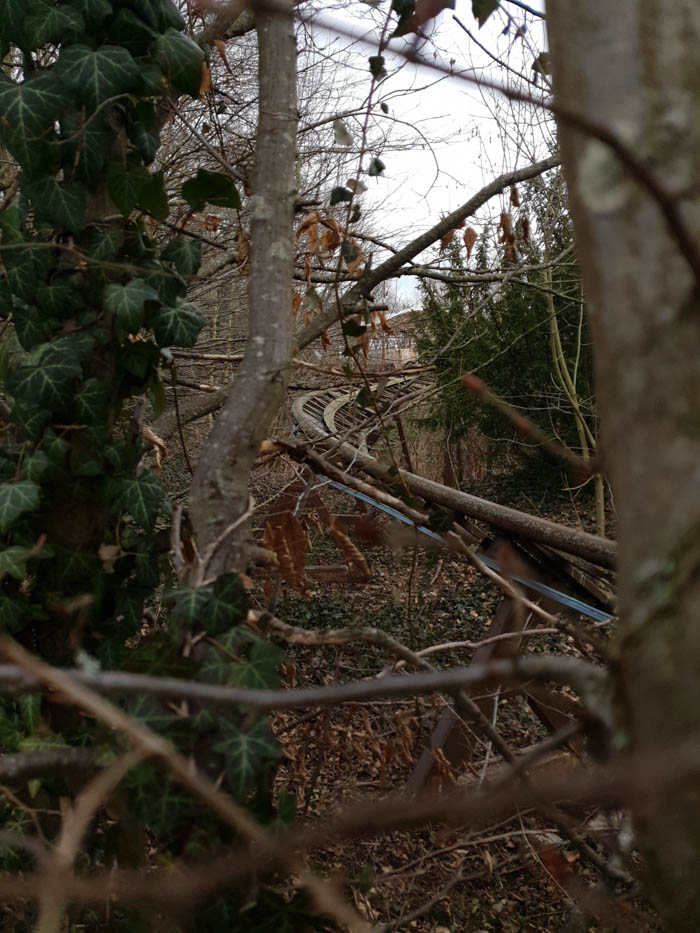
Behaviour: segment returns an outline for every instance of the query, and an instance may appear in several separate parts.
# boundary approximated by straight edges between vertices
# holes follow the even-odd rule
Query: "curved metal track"
[[[296,422],[311,440],[320,441],[340,454],[343,460],[366,468],[370,462],[377,463],[367,454],[366,439],[380,423],[378,412],[354,404],[359,390],[327,389],[305,394],[294,402],[293,411]],[[612,613],[607,610],[611,604],[604,591],[600,590],[579,568],[569,565],[567,576],[580,588],[594,596],[606,609],[600,609],[556,588],[536,580],[514,576],[516,580],[530,589],[596,621],[604,622],[612,618]],[[423,397],[432,383],[423,375],[417,373],[415,377],[394,377],[372,386],[382,418],[392,418],[399,410],[404,411]],[[390,513],[396,519],[411,524],[410,520],[400,513],[341,483],[333,482],[324,478],[330,485],[382,511]],[[531,524],[545,526],[545,530],[556,526],[552,523],[490,503],[497,511],[521,515]],[[503,522],[490,521],[477,513],[476,518],[496,529],[496,533],[503,530]],[[487,554],[479,554],[480,560],[498,571],[498,565]],[[478,503],[489,503],[445,487],[441,487],[449,492]],[[522,538],[528,539],[527,529],[519,528],[517,534]],[[421,533],[440,538],[427,528],[420,528]],[[591,539],[596,537],[577,533]],[[578,534],[570,529],[565,529],[570,533]],[[430,483],[431,487],[441,485]]]

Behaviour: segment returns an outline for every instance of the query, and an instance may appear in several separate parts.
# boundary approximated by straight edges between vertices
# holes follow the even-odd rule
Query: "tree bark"
[[[249,331],[246,352],[238,378],[205,445],[195,471],[190,498],[190,512],[200,562],[193,572],[194,582],[244,568],[250,528],[245,517],[248,506],[248,480],[261,441],[285,396],[292,348],[293,207],[295,198],[294,163],[296,144],[296,58],[292,0],[280,0],[274,4],[266,3],[255,12],[259,47],[259,76],[260,96],[251,215],[251,266],[248,285]]]
[[[592,309],[602,450],[617,506],[622,634],[619,647],[618,708],[620,717],[618,743],[642,751],[659,751],[700,732],[700,286],[655,200],[644,187],[629,178],[609,149],[560,122],[560,139],[585,287]],[[614,131],[662,185],[670,202],[677,205],[694,246],[700,251],[700,10],[697,0],[586,0],[558,0],[547,4],[556,103]],[[632,801],[647,862],[650,886],[669,930],[700,930],[700,790],[689,787],[666,802],[655,793]]]

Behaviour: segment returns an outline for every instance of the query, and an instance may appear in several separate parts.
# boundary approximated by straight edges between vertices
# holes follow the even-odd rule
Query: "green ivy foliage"
[[[52,663],[70,666],[80,657],[107,668],[203,678],[217,683],[269,687],[277,685],[278,650],[240,626],[249,606],[240,578],[232,573],[196,589],[174,589],[155,531],[167,527],[171,506],[156,472],[144,464],[144,444],[131,399],[145,395],[157,408],[162,397],[160,370],[164,350],[194,345],[205,320],[186,297],[188,279],[200,269],[201,243],[179,235],[160,247],[143,219],[148,215],[159,223],[168,216],[168,192],[156,158],[170,94],[199,95],[205,53],[183,30],[185,23],[171,0],[0,0],[0,145],[17,164],[19,185],[0,211],[0,316],[6,324],[0,363],[10,415],[0,445],[0,627]],[[100,824],[87,842],[90,868],[143,862],[147,845],[163,859],[196,849],[231,841],[229,832],[188,793],[153,764],[144,764],[127,775],[115,811],[124,817]],[[267,794],[279,750],[264,720],[252,721],[234,710],[221,717],[202,709],[174,712],[161,703],[131,698],[122,705],[133,716],[169,739],[240,801],[252,804]],[[49,745],[85,745],[106,761],[120,750],[120,740],[74,710],[35,696],[0,700],[0,752],[18,752]],[[240,196],[229,176],[201,169],[182,186],[182,196],[198,211],[208,202],[240,209]],[[62,777],[45,776],[17,790],[28,806],[49,814],[59,811],[58,796],[74,791]],[[102,912],[75,908],[71,929],[146,929],[137,913],[117,909]],[[166,588],[169,627],[141,634],[144,607]],[[2,800],[4,829],[32,833],[25,810]],[[26,851],[2,843],[0,868],[13,871],[32,863]],[[48,815],[44,830],[50,838],[58,828]],[[183,643],[199,638],[197,651],[183,652]]]

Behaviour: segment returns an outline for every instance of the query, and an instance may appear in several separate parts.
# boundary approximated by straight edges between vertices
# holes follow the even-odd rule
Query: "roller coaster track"
[[[400,471],[401,480],[409,490],[432,504],[445,507],[486,526],[490,534],[508,534],[538,553],[556,557],[565,578],[575,583],[580,595],[582,589],[598,603],[598,608],[536,580],[520,578],[520,582],[535,591],[588,616],[601,621],[611,618],[612,601],[607,586],[599,587],[595,580],[601,576],[594,568],[613,569],[616,551],[614,542],[473,496],[405,471]],[[413,375],[383,379],[371,386],[374,409],[357,403],[358,389],[337,388],[318,390],[299,397],[293,404],[293,415],[300,429],[313,444],[324,446],[326,454],[343,461],[345,469],[359,468],[381,482],[396,485],[396,479],[368,451],[369,443],[379,430],[399,414],[418,404],[434,392],[434,382],[425,371],[417,371]],[[332,483],[338,488],[403,521],[401,514],[339,483]],[[484,562],[497,569],[492,559],[486,554],[480,555]],[[434,534],[424,527],[422,533]]]

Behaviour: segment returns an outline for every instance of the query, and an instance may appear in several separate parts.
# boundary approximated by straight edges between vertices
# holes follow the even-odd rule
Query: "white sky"
[[[395,128],[412,137],[412,147],[400,152],[390,150],[381,156],[387,167],[381,179],[366,179],[369,188],[363,199],[374,208],[375,233],[396,244],[403,244],[467,200],[496,175],[543,156],[542,131],[536,126],[521,137],[504,139],[496,124],[496,113],[509,117],[504,122],[514,126],[514,106],[498,95],[455,77],[446,77],[432,69],[407,63],[389,50],[406,48],[406,39],[394,39],[385,55],[390,76],[381,87],[381,96],[398,89],[423,88],[412,94],[393,97],[389,102],[392,115],[422,131],[431,145],[404,127]],[[454,59],[454,68],[504,84],[509,75],[498,68],[453,19],[453,12],[481,44],[516,70],[530,75],[534,58],[545,48],[544,23],[505,1],[480,31],[471,11],[471,0],[457,0],[456,11],[446,10],[437,18],[429,41],[420,43],[419,54],[447,66]],[[333,13],[323,19],[358,37],[367,35],[371,12],[367,6],[358,6],[359,15]],[[367,56],[376,54],[376,46],[359,42],[356,47],[358,66],[367,68]],[[410,295],[413,286],[405,279],[398,289],[403,296]],[[518,38],[515,31],[525,22],[528,32]],[[490,213],[499,213],[501,201],[495,198]],[[384,0],[375,16],[384,13],[389,1]],[[542,10],[542,0],[533,0],[531,6]],[[403,67],[395,76],[391,74],[403,61]],[[369,89],[370,79],[368,70],[365,91]],[[511,18],[507,35],[502,33]]]

